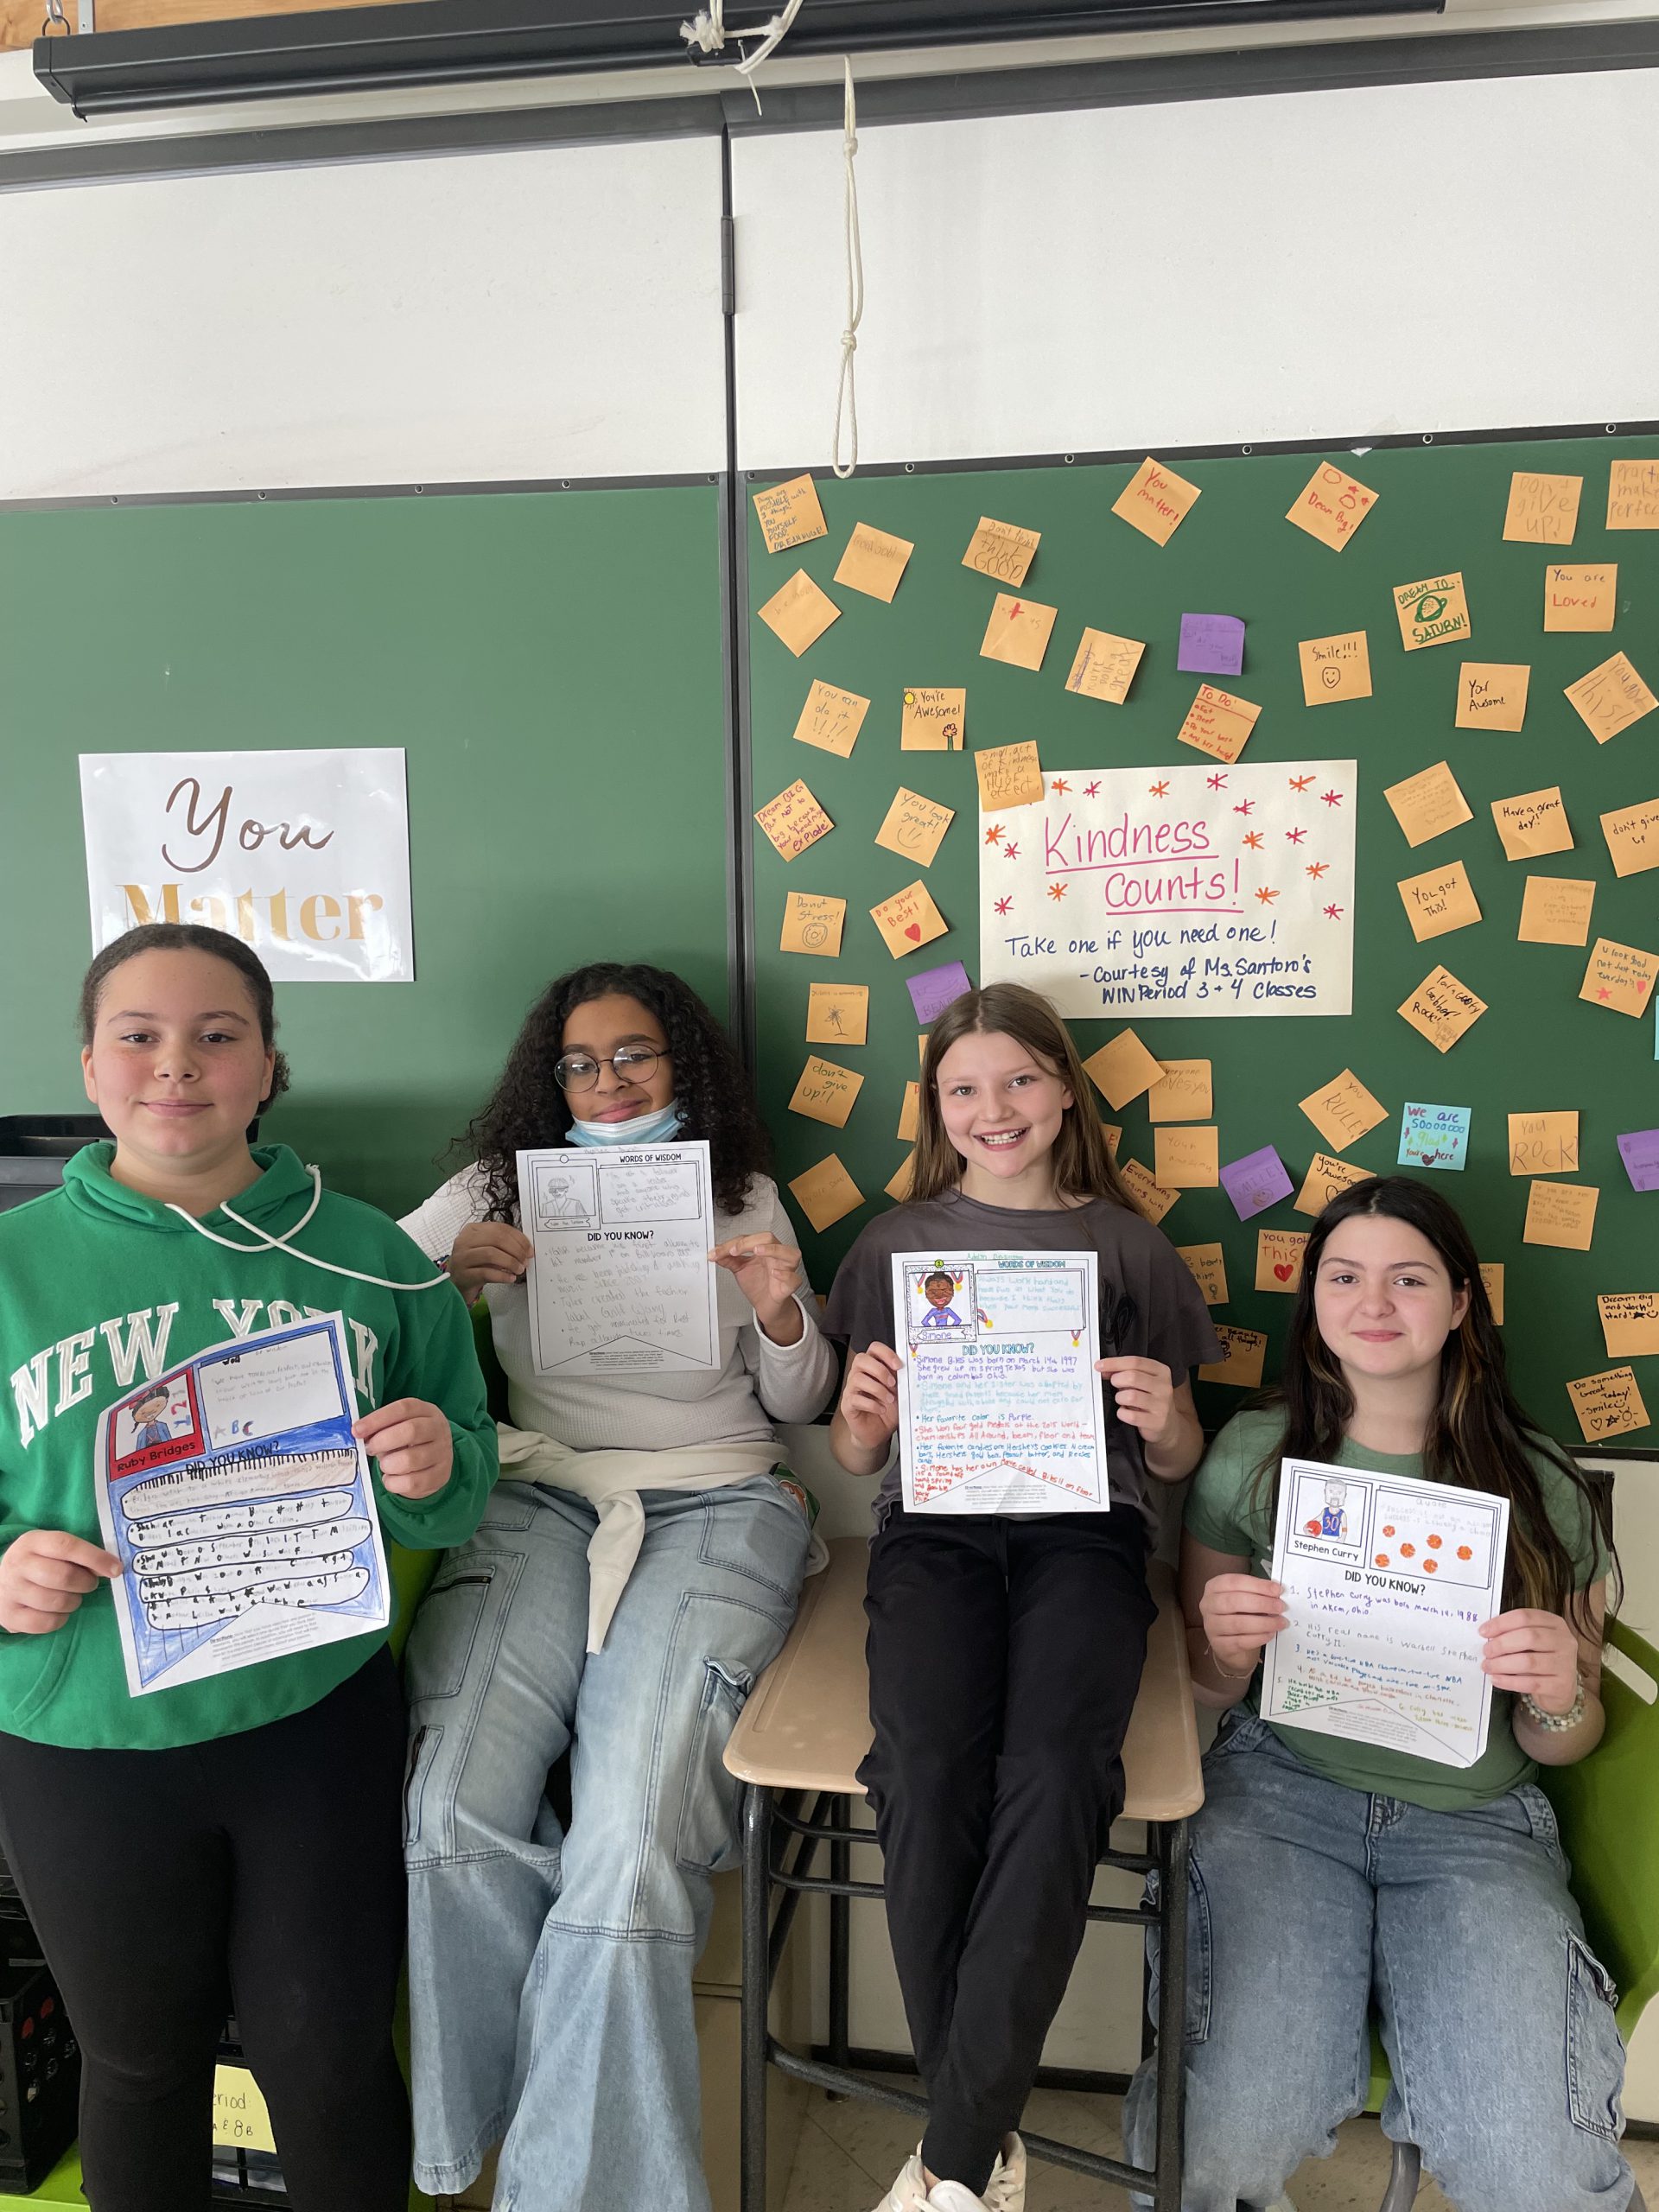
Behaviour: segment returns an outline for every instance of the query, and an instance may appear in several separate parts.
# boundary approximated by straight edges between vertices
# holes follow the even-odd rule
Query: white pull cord
[[[847,317],[842,334],[832,446],[832,470],[837,479],[846,480],[855,473],[859,454],[855,362],[858,330],[864,308],[864,288],[855,161],[857,150],[855,95],[849,57],[843,57],[844,85],[843,143],[845,191],[845,229],[848,289]],[[841,459],[843,408],[849,427],[849,454],[844,467]]]
[[[169,1203],[168,1207],[198,1233],[226,1249],[245,1255],[257,1255],[268,1249],[333,1274],[390,1290],[415,1292],[449,1285],[449,1277],[443,1272],[419,1282],[400,1282],[362,1273],[295,1249],[289,1241],[306,1227],[317,1210],[322,1194],[320,1170],[312,1164],[307,1167],[314,1186],[311,1202],[302,1218],[280,1237],[272,1236],[239,1215],[227,1204],[219,1209],[259,1241],[253,1246],[240,1244],[207,1228],[206,1224],[179,1205]]]

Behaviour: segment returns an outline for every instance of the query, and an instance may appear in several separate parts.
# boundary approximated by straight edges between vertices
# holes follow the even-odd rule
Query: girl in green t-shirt
[[[1358,1185],[1332,1200],[1310,1235],[1279,1389],[1221,1432],[1187,1502],[1180,1576],[1197,1697],[1229,1713],[1205,1764],[1206,1796],[1191,1839],[1186,2212],[1284,2206],[1286,2182],[1306,2157],[1330,2153],[1338,2124],[1363,2109],[1370,2081],[1370,2017],[1376,2012],[1394,2076],[1382,2124],[1390,2138],[1414,2142],[1457,2212],[1621,2212],[1640,2199],[1618,2147],[1623,2057],[1606,1974],[1588,1948],[1537,1764],[1568,1764],[1592,1751],[1604,1728],[1598,1692],[1606,1577],[1615,1569],[1606,1502],[1517,1405],[1472,1245],[1455,1210],[1427,1185],[1396,1176]],[[1280,1586],[1254,1569],[1271,1554],[1280,1463],[1286,1456],[1445,1481],[1509,1499],[1510,1531],[1503,1611],[1481,1629],[1493,1697],[1488,1752],[1468,1770],[1261,1719],[1251,1695],[1263,1647],[1287,1624]],[[1150,2063],[1138,2074],[1125,2108],[1126,2142],[1146,2162],[1154,2139],[1155,2086]]]

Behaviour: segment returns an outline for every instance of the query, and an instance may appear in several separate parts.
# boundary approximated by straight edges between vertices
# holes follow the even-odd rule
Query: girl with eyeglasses
[[[560,976],[528,1014],[493,1097],[468,1129],[469,1163],[404,1223],[469,1301],[484,1294],[512,1417],[500,1429],[504,1479],[476,1536],[442,1565],[413,1630],[406,1662],[413,1731],[407,1803],[416,2177],[432,2195],[459,2192],[503,2142],[495,2202],[526,2212],[706,2212],[691,1974],[709,1928],[712,1873],[734,1853],[734,1789],[721,1754],[750,1686],[779,1649],[792,1618],[810,1540],[804,1494],[778,1470],[773,1422],[810,1421],[829,1400],[836,1371],[767,1162],[767,1141],[742,1069],[709,1010],[680,978],[652,966],[596,964]],[[537,1375],[532,1358],[516,1152],[664,1141],[708,1140],[716,1211],[721,1364],[718,1370],[577,1378]],[[569,1751],[571,1816],[566,1829],[548,1796],[549,1770]]]

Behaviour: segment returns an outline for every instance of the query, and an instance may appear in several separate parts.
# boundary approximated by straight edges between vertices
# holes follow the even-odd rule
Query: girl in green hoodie
[[[81,2160],[92,2212],[207,2212],[214,2052],[229,2003],[266,2101],[295,2212],[404,2212],[408,2191],[408,2109],[391,2034],[405,1923],[399,1817],[405,1720],[397,1675],[381,1630],[130,1697],[111,1585],[121,1562],[102,1547],[93,1482],[99,1414],[199,1351],[315,1313],[342,1314],[384,1535],[408,1546],[437,1550],[465,1541],[478,1523],[496,1469],[496,1449],[466,1312],[408,1237],[375,1209],[327,1192],[285,1146],[249,1149],[247,1127],[284,1087],[269,976],[242,941],[213,929],[159,924],[131,931],[92,962],[80,1004],[86,1090],[116,1138],[76,1154],[59,1190],[0,1217],[0,1841],[58,1980],[83,2054]]]

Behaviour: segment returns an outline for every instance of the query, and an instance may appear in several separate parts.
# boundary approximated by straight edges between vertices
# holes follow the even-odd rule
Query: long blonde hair
[[[1093,1109],[1091,1087],[1070,1033],[1052,1004],[1035,990],[1009,982],[971,989],[949,1004],[932,1027],[922,1069],[917,1143],[908,1198],[913,1201],[930,1199],[960,1185],[964,1163],[945,1131],[938,1104],[938,1076],[941,1058],[957,1040],[974,1033],[1006,1034],[1061,1080],[1073,1094],[1051,1152],[1055,1195],[1066,1198],[1101,1198],[1134,1212],[1135,1206],[1111,1158],[1101,1122]]]

